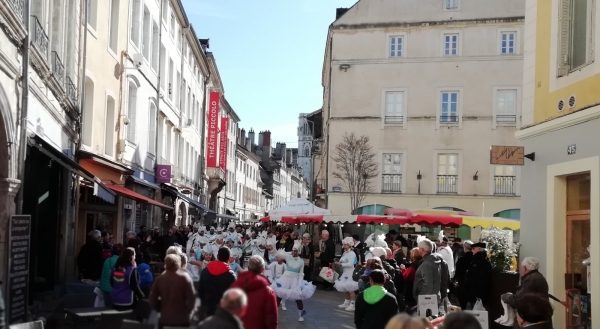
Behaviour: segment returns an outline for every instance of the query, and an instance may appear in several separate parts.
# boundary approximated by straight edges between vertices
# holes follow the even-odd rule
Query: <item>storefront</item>
[[[521,218],[521,257],[534,256],[542,262],[541,271],[546,277],[552,294],[574,306],[569,306],[569,315],[563,306],[555,304],[555,327],[564,327],[577,323],[585,329],[591,328],[591,316],[600,314],[600,285],[592,285],[588,277],[600,270],[600,236],[590,232],[598,232],[600,228],[600,150],[597,143],[600,129],[600,120],[592,118],[588,120],[571,121],[578,116],[573,114],[554,121],[561,121],[553,125],[543,124],[521,131],[518,135],[533,161],[527,159],[523,171]],[[546,232],[544,238],[540,237],[540,232]]]
[[[176,225],[178,226],[183,225],[188,225],[203,220],[204,216],[209,213],[213,213],[213,211],[195,199],[200,197],[190,194],[185,194],[172,184],[168,183],[163,183],[161,186],[161,192],[164,198],[171,198],[171,204],[174,204],[178,214],[174,214],[168,219],[169,227]],[[190,190],[186,190],[187,193]]]

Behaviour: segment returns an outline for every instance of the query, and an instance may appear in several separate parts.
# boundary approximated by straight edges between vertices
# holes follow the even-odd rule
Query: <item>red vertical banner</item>
[[[207,149],[206,154],[207,168],[217,168],[217,149],[218,139],[217,135],[218,133],[220,96],[220,92],[210,92],[209,97],[209,107],[207,113],[207,123],[208,127],[207,138]]]
[[[228,118],[222,116],[221,121],[220,139],[219,150],[219,165],[226,173],[227,164],[227,160],[228,138]]]

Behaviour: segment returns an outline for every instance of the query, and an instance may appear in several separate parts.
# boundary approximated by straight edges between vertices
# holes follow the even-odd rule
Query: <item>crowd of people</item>
[[[356,329],[384,328],[389,329],[433,328],[427,322],[442,314],[417,314],[416,306],[420,296],[437,296],[439,312],[443,314],[448,303],[459,305],[464,310],[470,310],[478,300],[486,307],[490,305],[492,271],[485,244],[455,239],[452,245],[446,237],[440,237],[438,244],[420,236],[414,241],[392,232],[385,234],[374,233],[362,242],[357,234],[343,239],[341,256],[336,259],[336,246],[328,230],[323,230],[319,241],[313,245],[310,234],[299,234],[291,228],[245,228],[231,223],[227,228],[195,226],[169,229],[162,237],[154,230],[147,231],[143,226],[139,233],[127,232],[124,245],[111,243],[110,236],[98,231],[90,232],[88,241],[81,249],[77,262],[81,277],[98,282],[104,305],[119,310],[137,309],[144,304],[158,313],[160,326],[186,326],[199,322],[199,328],[225,328],[274,329],[278,327],[279,309],[287,311],[286,301],[295,301],[300,323],[308,316],[305,305],[316,291],[312,276],[322,268],[332,268],[339,272],[339,278],[323,281],[324,290],[336,290],[344,293],[344,301],[339,307],[354,314]],[[515,309],[518,324],[544,329],[551,328],[552,307],[548,308],[548,285],[538,271],[539,261],[527,257],[522,264],[523,283],[515,293],[502,296],[503,301]],[[445,316],[442,328],[480,328],[476,319],[464,312]],[[154,279],[151,263],[164,264],[164,271]],[[151,262],[155,254],[164,262]]]

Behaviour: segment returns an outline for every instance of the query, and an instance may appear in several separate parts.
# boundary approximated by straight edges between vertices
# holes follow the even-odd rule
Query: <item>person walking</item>
[[[244,316],[247,311],[247,295],[240,289],[234,288],[225,291],[220,299],[219,306],[216,310],[214,315],[210,317],[198,325],[198,329],[245,329],[244,325],[240,318]]]
[[[319,245],[320,256],[319,256],[322,268],[329,267],[334,260],[335,256],[335,245],[332,239],[330,239],[329,233],[327,230],[323,230],[321,234],[321,238]],[[325,290],[328,291],[333,290],[333,283],[331,283],[324,281]]]
[[[113,289],[111,283],[111,279],[112,273],[116,265],[117,261],[122,253],[124,249],[123,244],[114,244],[112,250],[112,256],[106,259],[103,265],[99,288],[103,292],[103,296],[105,307],[112,308],[111,295]]]
[[[470,265],[473,258],[473,254],[472,249],[473,241],[467,240],[463,242],[464,255],[457,260],[455,270],[454,284],[456,289],[455,290],[458,296],[458,298],[461,309],[465,310],[467,306],[467,296],[465,287],[465,282],[467,270]]]
[[[113,288],[111,299],[114,310],[122,311],[134,309],[137,304],[138,300],[142,299],[145,297],[139,285],[140,277],[135,264],[135,253],[131,247],[123,250],[122,254],[117,261],[111,277],[111,284]]]
[[[405,302],[407,308],[411,308],[417,305],[417,301],[415,299],[413,294],[413,290],[416,272],[420,266],[422,262],[422,257],[418,248],[413,248],[409,254],[410,264],[406,265],[400,265],[404,281],[405,287]]]
[[[346,298],[343,304],[337,306],[348,311],[355,311],[355,303],[356,295],[355,293],[358,289],[358,282],[353,280],[352,273],[353,275],[355,264],[358,264],[358,258],[353,249],[354,241],[352,237],[348,237],[342,240],[344,252],[339,261],[334,264],[337,266],[341,266],[343,272],[339,279],[334,282],[334,287],[337,291],[344,292]]]
[[[419,295],[438,295],[440,298],[440,288],[442,275],[441,270],[442,259],[431,252],[433,249],[433,244],[430,240],[426,239],[421,241],[418,246],[420,254],[422,257],[422,265],[416,270],[413,291],[414,298],[418,303]],[[438,303],[440,302],[439,298]]]
[[[88,279],[94,281],[98,281],[101,277],[104,262],[103,251],[103,247],[101,241],[101,232],[97,230],[89,232],[86,244],[82,246],[77,257],[77,264],[81,279]]]
[[[165,257],[165,272],[156,278],[151,291],[149,299],[150,304],[153,309],[160,314],[159,323],[161,327],[171,326],[174,327],[184,327],[189,326],[192,313],[195,307],[196,300],[194,288],[191,278],[185,273],[180,271],[181,265],[181,255],[171,254]]]
[[[480,299],[487,310],[491,301],[492,268],[492,267],[487,255],[486,243],[480,243],[472,244],[473,258],[467,270],[465,278],[465,291],[464,291],[467,301],[467,309],[472,309],[477,299]]]
[[[395,296],[387,291],[383,286],[385,279],[383,271],[379,270],[374,270],[369,274],[370,282],[370,287],[366,289],[358,295],[356,302],[356,309],[354,317],[354,322],[357,329],[377,329],[384,328],[390,319],[398,313],[398,305]]]
[[[255,255],[248,260],[248,270],[239,274],[238,278],[231,286],[231,288],[238,288],[242,290],[246,293],[248,301],[248,305],[246,313],[240,317],[246,329],[277,329],[278,325],[278,313],[277,298],[275,293],[269,286],[269,281],[262,275],[265,270],[265,263],[262,257]]]
[[[218,250],[217,257],[217,261],[211,261],[201,272],[198,292],[207,316],[210,316],[214,315],[219,303],[219,299],[235,280],[235,275],[227,263],[230,257],[230,250],[226,247],[222,247]]]

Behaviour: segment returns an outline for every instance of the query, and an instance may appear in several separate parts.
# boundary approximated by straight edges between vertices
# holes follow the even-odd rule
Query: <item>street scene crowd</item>
[[[98,306],[107,306],[119,311],[132,310],[138,321],[157,324],[160,328],[171,327],[275,329],[279,327],[279,312],[295,309],[300,323],[310,316],[306,308],[319,284],[323,290],[343,292],[339,307],[353,315],[356,329],[445,328],[482,328],[479,320],[468,311],[486,310],[491,302],[492,269],[485,244],[457,239],[452,242],[441,234],[437,244],[423,237],[377,231],[361,241],[358,234],[341,239],[341,256],[336,254],[336,244],[326,229],[320,231],[320,239],[314,244],[310,232],[299,233],[292,227],[266,225],[245,227],[231,223],[226,228],[195,225],[170,229],[162,237],[153,229],[127,233],[125,244],[112,244],[109,236],[98,231],[90,232],[88,242],[82,247],[78,257],[78,267],[82,278],[99,282]],[[539,260],[526,257],[520,264],[521,284],[516,291],[501,296],[508,312],[503,320],[506,326],[549,329],[553,312],[546,280],[538,271]],[[437,303],[435,309],[420,310],[419,302],[424,296],[434,296]]]

